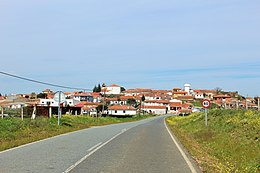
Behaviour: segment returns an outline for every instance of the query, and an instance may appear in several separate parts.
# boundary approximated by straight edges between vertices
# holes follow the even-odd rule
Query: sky
[[[115,0],[36,0],[0,0],[0,71],[48,83],[92,90],[95,85],[105,83],[109,85],[114,83],[127,88],[141,88],[162,89],[183,88],[185,83],[190,83],[193,89],[211,89],[220,88],[226,91],[236,91],[245,96],[260,96],[260,0],[145,0],[133,0],[129,1]],[[58,91],[63,89],[32,83],[0,74],[0,94],[40,92],[47,88]]]

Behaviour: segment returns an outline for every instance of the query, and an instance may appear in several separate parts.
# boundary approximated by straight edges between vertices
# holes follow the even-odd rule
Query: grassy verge
[[[24,119],[23,121],[19,118],[10,118],[0,119],[0,151],[15,147],[35,141],[62,134],[82,129],[91,127],[92,126],[98,126],[111,124],[125,122],[135,121],[151,117],[152,115],[141,115],[143,116],[138,116],[130,118],[124,118],[102,117],[96,118],[84,116],[62,116],[61,120],[61,124],[59,127],[57,124],[57,118],[50,118],[52,119],[47,118],[39,117],[34,120],[29,119]]]
[[[169,117],[167,120],[168,125],[174,133],[194,157],[200,165],[204,173],[205,172],[260,172],[260,112],[253,111],[233,110],[211,110],[209,114],[208,126],[205,128],[204,119],[204,113],[196,113],[186,117]]]

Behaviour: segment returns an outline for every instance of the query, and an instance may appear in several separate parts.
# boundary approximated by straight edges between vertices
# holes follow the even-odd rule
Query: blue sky
[[[93,88],[95,84],[104,83],[110,84],[115,83],[128,88],[136,88],[171,89],[175,87],[183,87],[184,83],[190,83],[194,89],[212,89],[219,87],[227,91],[239,91],[242,95],[256,96],[260,95],[260,2],[256,0],[220,0],[216,1],[194,0],[135,0],[127,1],[113,0],[107,1],[73,0],[0,0],[0,47],[1,71],[10,73],[46,82],[74,87]],[[0,75],[0,94],[39,92],[46,88],[57,90],[56,88],[35,84]]]

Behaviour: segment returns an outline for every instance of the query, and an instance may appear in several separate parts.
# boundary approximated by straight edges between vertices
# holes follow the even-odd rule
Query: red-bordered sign
[[[210,106],[210,100],[208,99],[204,99],[202,102],[203,109],[204,108],[209,108]]]

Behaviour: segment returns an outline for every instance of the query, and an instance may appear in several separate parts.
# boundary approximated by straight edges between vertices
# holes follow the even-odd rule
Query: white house
[[[125,105],[114,105],[109,107],[108,108],[108,114],[111,115],[121,115],[119,116],[126,115],[136,115],[137,111],[134,107]]]
[[[167,106],[147,106],[143,105],[142,108],[143,111],[154,114],[163,115],[167,114]]]
[[[53,99],[40,99],[39,105],[41,106],[48,107],[46,106],[54,107],[58,107],[58,102]],[[72,99],[66,99],[65,103],[63,103],[64,105],[65,107],[65,105],[74,106],[74,105],[79,103],[80,102]]]
[[[106,87],[102,87],[102,94],[113,95],[111,94],[115,95],[119,95],[121,92],[121,87],[119,85],[113,84],[111,85]]]

